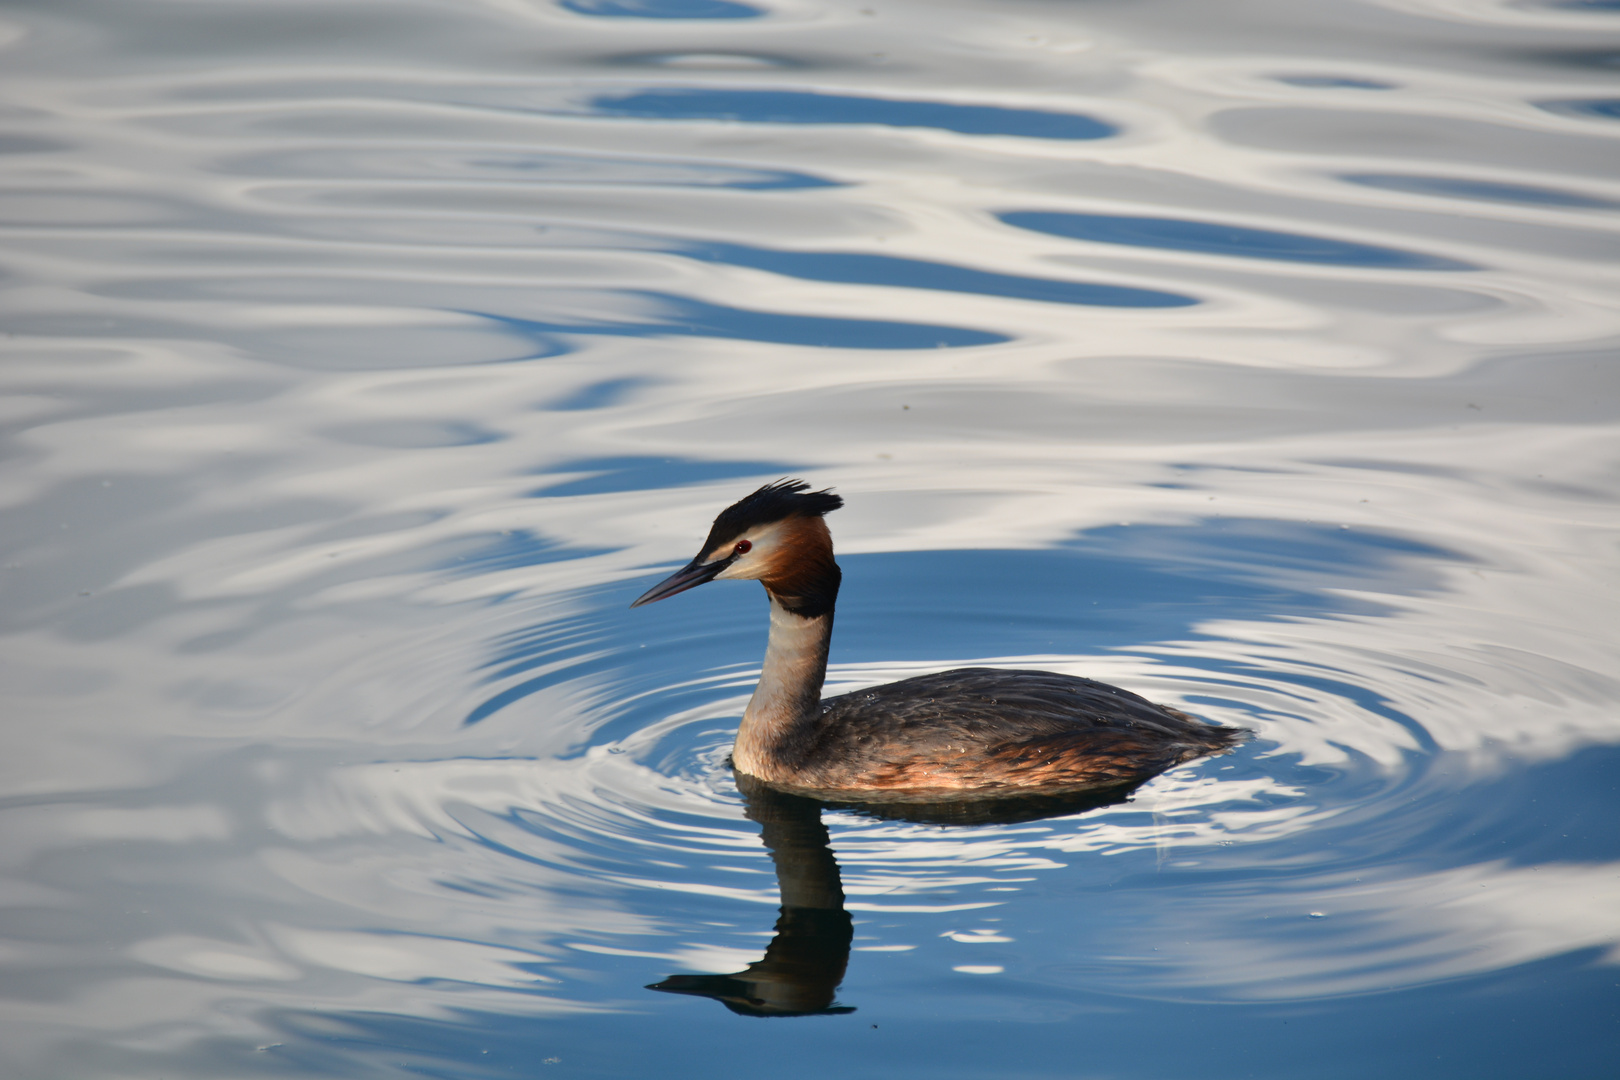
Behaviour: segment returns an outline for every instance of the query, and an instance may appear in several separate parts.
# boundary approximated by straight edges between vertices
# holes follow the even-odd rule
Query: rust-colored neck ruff
[[[772,600],[787,611],[805,617],[813,617],[833,612],[841,580],[841,572],[834,559],[832,539],[825,522],[820,517],[797,517],[788,519],[780,525],[775,549],[768,566],[760,578]]]

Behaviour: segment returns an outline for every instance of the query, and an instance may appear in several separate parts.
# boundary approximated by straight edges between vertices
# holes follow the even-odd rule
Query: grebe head
[[[822,607],[830,611],[840,573],[832,560],[831,537],[821,517],[842,505],[842,498],[828,491],[810,492],[804,481],[784,479],[764,486],[726,509],[717,517],[696,559],[633,601],[632,608],[666,598],[713,580],[761,580],[770,593],[804,614],[819,614]]]

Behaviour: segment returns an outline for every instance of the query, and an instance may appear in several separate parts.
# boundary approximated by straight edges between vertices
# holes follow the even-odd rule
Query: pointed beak
[[[706,564],[700,562],[701,555],[689,564],[651,588],[632,603],[631,608],[642,606],[688,590],[710,581],[730,564],[731,560],[720,558]]]

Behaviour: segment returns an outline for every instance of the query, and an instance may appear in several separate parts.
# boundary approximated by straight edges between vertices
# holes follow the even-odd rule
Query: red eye
[[[738,555],[745,554],[751,550],[752,546],[751,542],[747,540],[739,540],[734,547],[734,553]]]

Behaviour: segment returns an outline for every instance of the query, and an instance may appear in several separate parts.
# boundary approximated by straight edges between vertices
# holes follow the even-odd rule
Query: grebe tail
[[[770,633],[760,679],[741,720],[732,760],[738,771],[785,790],[831,799],[936,801],[957,798],[988,798],[1136,784],[1186,760],[1230,750],[1250,734],[1244,729],[1216,727],[1106,684],[1053,672],[970,668],[925,675],[821,700],[840,574],[824,515],[842,506],[842,498],[797,480],[782,480],[759,489],[720,513],[696,558],[633,602],[635,608],[716,580],[759,580],[770,601]]]

